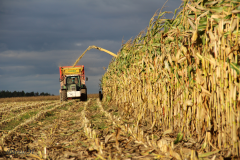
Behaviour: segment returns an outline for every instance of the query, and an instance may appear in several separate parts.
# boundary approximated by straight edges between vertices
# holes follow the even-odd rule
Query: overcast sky
[[[46,92],[57,95],[59,94],[59,66],[72,65],[88,46],[95,45],[116,53],[121,49],[122,39],[127,41],[132,37],[134,38],[139,32],[147,27],[150,19],[157,10],[162,8],[166,0],[0,0],[0,90],[35,92]],[[88,93],[98,93],[99,89],[99,81],[104,73],[103,67],[107,67],[112,58],[112,56],[98,50],[92,49],[79,61],[78,65],[84,65],[86,74],[89,80],[86,84],[88,88]],[[174,11],[183,2],[179,0],[169,0],[166,5],[167,7],[163,10]],[[171,14],[166,18],[172,18]]]

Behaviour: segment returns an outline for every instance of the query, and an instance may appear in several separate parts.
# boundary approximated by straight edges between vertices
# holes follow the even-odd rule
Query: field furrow
[[[11,135],[15,132],[20,128],[29,124],[39,119],[44,116],[48,113],[51,112],[64,105],[69,102],[64,102],[64,103],[57,105],[53,106],[52,108],[43,110],[38,113],[35,115],[31,117],[30,117],[18,125],[13,128],[12,130],[8,131],[8,133],[7,134],[3,134],[1,138],[3,144],[5,140],[5,138],[6,138]]]
[[[5,119],[0,122],[0,128],[1,126],[2,130],[4,130],[3,127],[4,129],[3,125],[7,125],[12,127],[13,125],[14,124],[10,125],[6,124],[12,121],[13,123],[17,121],[17,123],[20,123],[20,121],[26,119],[30,118],[30,117],[35,115],[39,112],[46,109],[49,109],[60,103],[59,101],[55,101],[57,102],[53,102],[49,104],[50,103],[45,103],[37,104],[37,105],[33,107],[33,106],[30,108],[22,110],[23,111],[25,112],[21,112],[15,115],[14,113],[14,116],[10,116],[10,117],[5,115],[6,118],[1,118],[3,119]]]
[[[133,133],[130,129],[126,128],[123,124],[125,123],[120,120],[121,119],[110,113],[104,110],[99,100],[94,99],[90,102],[92,107],[85,107],[82,113],[84,119],[83,124],[84,122],[84,132],[87,137],[92,141],[93,147],[90,147],[89,150],[96,153],[91,158],[118,159],[130,158],[133,159],[145,159],[143,158],[153,159],[159,156],[164,156],[164,154],[156,150],[152,147],[138,139],[136,139]],[[116,114],[118,112],[112,112]]]
[[[39,106],[44,105],[51,103],[53,103],[52,101],[50,102],[33,102],[33,103],[31,102],[30,104],[26,104],[18,106],[14,104],[15,105],[10,105],[6,107],[0,109],[0,113],[1,115],[11,112],[18,112],[20,111],[29,109],[39,107],[37,106],[41,105]]]
[[[0,112],[1,112],[5,110],[9,110],[9,109],[21,106],[32,105],[30,104],[34,104],[37,102],[12,102],[8,103],[10,102],[6,102],[4,103],[0,103]]]

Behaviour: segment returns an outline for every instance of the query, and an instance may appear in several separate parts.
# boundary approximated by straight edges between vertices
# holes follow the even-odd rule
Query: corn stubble
[[[239,156],[240,152],[239,134],[240,130],[240,90],[239,75],[240,71],[239,58],[239,45],[240,41],[239,32],[240,2],[236,0],[214,1],[190,1],[186,0],[175,12],[180,10],[176,16],[172,19],[164,19],[165,12],[155,13],[153,17],[150,21],[146,33],[141,32],[134,40],[130,40],[124,44],[118,54],[118,57],[113,59],[109,65],[108,70],[102,78],[102,84],[104,96],[103,102],[115,101],[118,106],[123,109],[126,117],[135,117],[137,125],[147,123],[151,128],[155,127],[164,131],[168,129],[184,133],[184,138],[195,136],[199,142],[203,142],[202,148],[206,151],[223,150],[231,150],[233,155]]]

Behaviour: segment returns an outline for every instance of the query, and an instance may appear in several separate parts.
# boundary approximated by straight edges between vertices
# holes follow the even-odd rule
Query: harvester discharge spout
[[[117,57],[117,55],[112,52],[107,50],[100,47],[98,47],[94,45],[90,46],[82,53],[82,54],[76,61],[73,65],[72,67],[75,67],[76,65],[79,61],[85,54],[88,50],[92,49],[96,49],[107,53],[115,57]]]

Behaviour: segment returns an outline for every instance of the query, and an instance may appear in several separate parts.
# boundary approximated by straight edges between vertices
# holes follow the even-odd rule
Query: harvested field
[[[42,96],[26,97],[20,97],[4,98],[0,98],[0,103],[9,102],[19,102],[34,101],[40,101],[55,100],[59,100],[59,95],[55,95],[57,96]],[[88,94],[88,98],[97,98],[98,96],[98,94]]]
[[[136,126],[134,118],[125,118],[121,115],[123,111],[118,109],[114,104],[101,103],[98,98],[90,98],[85,102],[77,100],[72,100],[62,103],[58,100],[49,101],[27,102],[9,102],[8,105],[16,107],[11,108],[1,104],[0,108],[3,113],[0,122],[0,133],[1,137],[0,148],[0,158],[3,159],[13,158],[18,159],[96,159],[174,159],[196,157],[197,154],[199,158],[221,158],[224,153],[222,151],[205,153],[201,152],[201,143],[197,143],[196,138],[182,139],[182,135],[177,134],[174,131],[168,130],[161,132],[156,128],[151,128],[146,125]],[[19,106],[15,106],[17,103]],[[25,103],[25,105],[20,105]]]
[[[59,96],[34,96],[32,97],[18,97],[4,98],[0,98],[0,103],[9,102],[20,102],[35,101],[41,101],[54,100],[58,100],[59,98]]]

